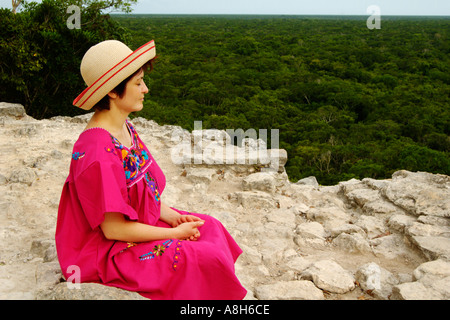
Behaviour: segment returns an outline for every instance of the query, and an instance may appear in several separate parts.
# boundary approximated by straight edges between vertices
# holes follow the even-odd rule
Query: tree
[[[19,7],[22,2],[22,0],[12,0],[12,13],[15,14],[16,14],[16,11],[18,7]]]
[[[68,1],[44,0],[40,4],[33,2],[23,4],[23,10],[15,14],[8,10],[0,10],[0,95],[3,101],[15,102],[23,104],[28,114],[38,119],[59,115],[76,115],[82,112],[72,106],[72,101],[85,87],[79,71],[81,59],[90,46],[107,39],[117,39],[127,43],[128,35],[124,28],[106,14],[101,13],[105,9],[129,11],[130,5],[137,0],[104,1],[88,0]],[[67,24],[68,14],[67,9],[72,3],[80,7],[82,24],[80,29],[68,29]]]

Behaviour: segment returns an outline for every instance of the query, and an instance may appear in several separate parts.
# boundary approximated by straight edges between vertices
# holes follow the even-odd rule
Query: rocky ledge
[[[246,299],[362,299],[369,300],[392,299],[432,299],[445,300],[450,298],[450,176],[420,172],[398,171],[393,174],[392,179],[380,180],[369,179],[344,181],[334,186],[320,186],[313,176],[292,184],[283,169],[287,158],[285,150],[264,150],[264,142],[246,138],[241,147],[232,147],[235,161],[221,161],[220,147],[228,146],[229,138],[224,131],[206,130],[190,133],[175,126],[164,126],[136,117],[132,122],[166,174],[167,186],[163,195],[165,202],[180,209],[209,214],[219,219],[236,239],[244,252],[236,264],[236,273],[248,292]],[[0,103],[0,142],[2,153],[0,160],[0,299],[143,299],[138,294],[96,284],[81,284],[75,288],[61,276],[54,244],[54,233],[60,194],[68,172],[73,144],[84,127],[89,116],[61,117],[38,121],[26,115],[22,106],[16,104]],[[180,159],[180,150],[187,150]]]

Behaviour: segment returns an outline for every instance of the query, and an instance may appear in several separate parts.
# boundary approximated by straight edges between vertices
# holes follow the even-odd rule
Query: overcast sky
[[[329,15],[368,15],[367,8],[371,5],[377,5],[380,9],[382,15],[450,15],[450,0],[140,0],[134,8],[133,13],[166,14],[284,14],[301,15],[306,14]],[[0,0],[0,7],[11,8],[11,0]]]
[[[371,5],[378,5],[382,14],[391,15],[450,15],[450,0],[192,0],[188,1],[184,0],[140,0],[134,11],[136,13],[183,13],[216,14],[322,14],[351,15],[367,15],[367,8]]]

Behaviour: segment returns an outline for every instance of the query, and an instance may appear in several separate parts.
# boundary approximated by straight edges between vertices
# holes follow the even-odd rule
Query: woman
[[[142,109],[144,96],[149,91],[143,80],[145,68],[150,65],[155,57],[155,43],[151,41],[134,51],[119,41],[109,40],[95,45],[87,51],[81,62],[81,75],[88,86],[74,101],[74,105],[86,110],[95,108],[95,112],[74,146],[69,175],[64,185],[60,201],[55,239],[61,269],[66,279],[71,276],[70,272],[75,265],[80,269],[80,282],[94,282],[138,292],[144,296],[153,299],[243,299],[246,292],[234,274],[234,263],[242,251],[221,223],[210,216],[182,211],[167,206],[160,198],[166,183],[163,172],[127,118],[129,114]]]

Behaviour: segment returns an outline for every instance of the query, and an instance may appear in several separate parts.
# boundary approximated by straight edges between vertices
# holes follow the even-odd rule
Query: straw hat
[[[73,105],[85,110],[90,109],[120,83],[139,69],[147,62],[155,57],[156,51],[154,41],[152,40],[134,51],[129,48],[122,42],[115,40],[106,40],[91,47],[85,54],[82,60],[80,67],[81,74],[88,87],[73,101]]]

